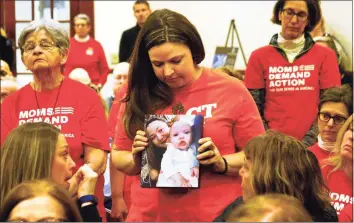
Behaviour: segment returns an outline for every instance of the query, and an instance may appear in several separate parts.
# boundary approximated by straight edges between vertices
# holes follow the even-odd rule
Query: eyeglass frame
[[[318,112],[318,118],[320,121],[328,123],[331,119],[333,119],[333,123],[337,125],[343,125],[348,118],[346,117],[344,117],[340,115],[335,115],[333,116],[328,113],[324,112]],[[325,115],[329,116],[329,119],[327,120],[321,119],[321,115]],[[334,118],[338,118],[338,117],[342,119],[344,121],[341,123],[337,123],[336,119]]]
[[[281,10],[281,11],[285,18],[289,19],[290,22],[295,15],[296,15],[298,20],[301,22],[303,22],[307,21],[309,16],[306,12],[302,11],[301,11],[297,13],[294,10],[290,8],[285,8]],[[286,16],[285,13],[286,10],[291,10],[292,14],[291,12],[292,15],[289,17]],[[306,15],[306,17],[303,21],[299,15],[300,13],[305,13]]]
[[[55,48],[58,48],[58,45],[55,43],[51,41],[47,41],[43,39],[40,42],[39,40],[39,45],[42,50],[47,51],[51,51]],[[27,54],[28,54],[32,53],[37,46],[38,46],[37,44],[33,44],[34,46],[35,47],[31,50],[27,50],[25,49],[27,45],[30,45],[28,44],[24,44],[24,46],[22,48],[23,52]],[[40,45],[44,42],[48,42],[47,43],[51,44],[50,48],[46,49],[46,47],[44,48]]]

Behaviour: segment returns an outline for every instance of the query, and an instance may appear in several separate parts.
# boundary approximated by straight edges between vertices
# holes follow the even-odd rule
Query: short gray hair
[[[74,24],[76,20],[81,19],[86,20],[87,24],[90,25],[91,21],[90,23],[90,19],[88,15],[81,13],[82,14],[78,14],[78,15],[74,17]]]
[[[39,20],[35,20],[31,22],[28,26],[23,29],[18,40],[18,45],[21,51],[21,56],[23,53],[23,49],[22,49],[28,34],[32,33],[33,32],[37,32],[42,29],[46,30],[53,39],[54,40],[57,47],[62,51],[62,50],[66,50],[69,48],[70,44],[69,37],[68,33],[65,28],[61,27],[59,23],[55,20],[51,19],[41,19]]]

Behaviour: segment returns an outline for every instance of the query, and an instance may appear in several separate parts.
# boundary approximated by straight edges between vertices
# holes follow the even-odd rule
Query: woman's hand
[[[97,181],[98,177],[98,174],[91,169],[87,164],[82,165],[79,169],[73,176],[69,181],[70,182],[70,186],[69,190],[73,196],[77,194],[79,198],[85,195],[94,195]]]
[[[221,155],[218,149],[212,141],[211,138],[207,137],[208,138],[203,138],[198,141],[202,145],[198,148],[198,152],[200,153],[197,157],[198,161],[199,159],[200,164],[207,165],[213,165],[213,168],[215,172],[222,172],[226,169],[225,164]]]
[[[136,159],[136,157],[141,157],[141,152],[145,149],[148,144],[148,138],[146,137],[146,133],[144,131],[138,130],[136,133],[136,137],[135,135],[134,140],[132,146],[132,154],[134,159]]]

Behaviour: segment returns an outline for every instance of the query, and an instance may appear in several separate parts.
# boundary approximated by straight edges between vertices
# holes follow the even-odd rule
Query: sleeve
[[[79,210],[82,217],[83,222],[102,222],[102,218],[100,216],[98,211],[97,206],[92,204],[93,205],[88,205],[83,207],[79,207]]]
[[[339,70],[337,59],[335,52],[333,50],[327,49],[327,54],[325,58],[322,63],[320,70],[319,79],[320,89],[325,89],[336,86],[340,86],[341,84],[341,76]]]
[[[7,98],[2,102],[1,107],[1,144],[2,146],[4,142],[9,133],[18,125],[15,123],[11,114],[11,108],[13,108],[13,102],[12,98]]]
[[[263,88],[261,89],[249,89],[250,92],[255,102],[262,119],[263,124],[265,129],[269,129],[268,123],[265,119],[264,117],[264,113],[265,95],[265,89]]]
[[[263,69],[259,60],[255,52],[253,52],[250,57],[246,68],[245,75],[244,83],[248,89],[258,89],[265,88],[264,73]]]
[[[107,122],[104,109],[101,100],[97,94],[93,90],[89,90],[86,95],[86,99],[84,103],[80,105],[81,106],[81,111],[85,113],[80,121],[80,125],[82,136],[82,142],[87,145],[95,148],[110,151],[108,132]],[[87,100],[90,98],[92,100]]]
[[[174,167],[172,159],[173,153],[174,148],[170,148],[172,147],[170,146],[169,145],[166,151],[163,156],[161,163],[161,171],[165,176],[167,180],[169,178],[178,172],[178,170]],[[176,153],[175,155],[177,155]]]
[[[250,139],[261,134],[265,132],[264,128],[263,123],[256,105],[251,95],[246,88],[242,87],[243,95],[240,91],[241,101],[239,105],[238,103],[238,108],[236,109],[237,113],[233,134],[235,142],[237,148],[244,148]]]
[[[110,73],[110,68],[109,68],[107,60],[102,46],[99,42],[98,44],[99,54],[99,63],[100,75],[99,82],[102,86],[106,83],[108,74]]]
[[[130,55],[127,55],[129,50],[128,49],[127,35],[126,31],[124,32],[123,33],[120,41],[119,54],[119,62],[127,62]]]

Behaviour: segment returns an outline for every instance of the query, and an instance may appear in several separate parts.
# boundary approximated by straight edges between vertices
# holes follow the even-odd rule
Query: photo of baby
[[[152,116],[146,118],[146,131],[150,140],[149,146],[148,147],[143,155],[143,159],[141,177],[141,187],[186,187],[199,188],[199,163],[196,157],[198,153],[197,150],[199,146],[198,141],[201,137],[203,120],[203,116],[191,115],[164,115],[160,117]]]

